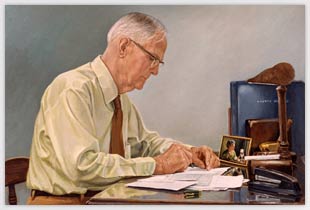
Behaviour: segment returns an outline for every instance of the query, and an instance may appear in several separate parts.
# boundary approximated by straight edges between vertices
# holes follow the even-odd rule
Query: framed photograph
[[[226,165],[230,165],[247,166],[248,162],[243,157],[249,155],[251,146],[252,138],[238,136],[234,136],[224,135],[222,139],[219,156],[221,162],[225,164]]]

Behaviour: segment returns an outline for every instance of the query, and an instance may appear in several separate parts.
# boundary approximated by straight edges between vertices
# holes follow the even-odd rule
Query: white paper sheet
[[[210,184],[210,187],[219,188],[237,188],[242,186],[243,180],[243,176],[241,175],[237,175],[239,176],[214,176],[213,175],[212,180]]]
[[[245,156],[245,160],[269,160],[280,159],[280,154],[275,154],[271,155],[257,155],[249,156]]]
[[[178,190],[185,188],[200,190],[211,190],[216,191],[221,190],[225,190],[229,188],[234,188],[241,187],[243,182],[243,175],[237,176],[220,176],[230,167],[224,167],[213,169],[209,171],[195,167],[193,168],[189,168],[183,172],[179,173],[164,175],[156,175],[148,178],[140,179],[135,182],[127,184],[126,186],[131,187],[139,187],[159,189],[164,189],[177,191]]]
[[[207,174],[220,175],[224,173],[228,168],[231,168],[229,167],[221,167],[212,169],[208,171],[209,170],[198,168],[200,167],[189,167],[183,172],[181,173],[186,174]]]
[[[168,176],[168,180],[175,181],[196,181],[202,176],[204,175],[202,174],[196,174],[192,173],[194,174],[186,173],[174,173],[176,174],[172,174]]]
[[[188,187],[197,183],[196,181],[170,181],[166,182],[162,181],[143,181],[139,180],[137,181],[132,183],[126,184],[126,186],[131,187],[137,187],[148,188],[159,189],[163,189],[177,191],[184,188]]]
[[[243,182],[243,178],[244,178],[242,175],[238,176],[220,176],[230,167],[220,167],[222,168],[217,168],[204,173],[203,174],[197,181],[198,181],[198,183],[188,188],[191,188],[189,189],[202,190],[211,190],[213,191],[226,190],[229,188],[234,188],[241,187]]]

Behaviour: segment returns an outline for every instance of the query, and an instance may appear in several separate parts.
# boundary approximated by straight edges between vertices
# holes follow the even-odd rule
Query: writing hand
[[[156,166],[155,169],[154,174],[167,174],[184,171],[192,162],[192,153],[190,149],[182,145],[178,144],[173,144],[168,148],[169,149],[162,154],[161,154],[155,157],[154,158],[156,162]]]
[[[192,162],[197,166],[201,168],[209,170],[220,166],[220,161],[219,159],[210,147],[204,146],[200,146],[202,147],[193,147],[191,148],[192,156]]]

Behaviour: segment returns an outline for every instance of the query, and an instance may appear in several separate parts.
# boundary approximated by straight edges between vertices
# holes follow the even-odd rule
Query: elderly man
[[[142,89],[147,79],[152,75],[158,75],[159,65],[162,64],[167,44],[165,27],[156,18],[140,13],[130,13],[117,21],[110,30],[107,37],[107,47],[104,53],[96,57],[93,61],[60,75],[48,86],[41,100],[41,106],[35,124],[33,140],[31,151],[27,185],[32,191],[32,195],[28,200],[28,204],[78,204],[86,201],[77,195],[90,196],[92,191],[102,190],[108,185],[126,177],[139,176],[149,176],[155,174],[164,174],[184,171],[192,163],[207,170],[219,166],[219,159],[208,146],[196,147],[183,144],[175,140],[161,137],[155,132],[147,130],[137,109],[130,100],[126,93],[135,89]]]

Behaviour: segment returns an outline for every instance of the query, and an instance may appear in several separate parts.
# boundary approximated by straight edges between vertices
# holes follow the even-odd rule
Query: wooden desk
[[[196,199],[185,199],[184,197],[183,190],[175,192],[173,191],[163,190],[149,189],[126,187],[125,185],[126,183],[135,180],[128,180],[121,182],[117,183],[91,198],[87,203],[88,204],[144,204],[234,204],[233,192],[231,191],[212,192],[210,193],[203,192],[200,198]]]
[[[99,205],[124,204],[184,204],[200,204],[198,205],[207,204],[215,204],[219,205],[236,204],[289,204],[300,205],[305,204],[304,199],[295,202],[293,201],[277,198],[263,194],[249,192],[247,186],[243,186],[242,188],[234,190],[220,191],[215,192],[213,191],[202,191],[200,198],[186,199],[184,197],[183,190],[175,192],[172,191],[162,190],[145,189],[137,188],[125,187],[126,182],[121,182],[113,185],[90,199],[86,204]]]
[[[256,193],[249,191],[247,185],[245,185],[238,189],[223,191],[202,191],[200,198],[186,199],[184,197],[184,190],[177,191],[177,192],[165,190],[161,190],[149,189],[126,187],[125,184],[136,180],[138,178],[125,179],[112,185],[103,191],[92,197],[86,204],[99,205],[124,204],[186,204],[190,205],[197,204],[214,204],[218,205],[241,204],[269,204],[280,205],[284,204],[289,205],[305,205],[305,192],[304,179],[305,175],[304,170],[304,164],[299,164],[296,168],[294,176],[298,177],[303,193],[303,197],[297,201],[293,201],[282,198],[273,197],[269,195]]]

